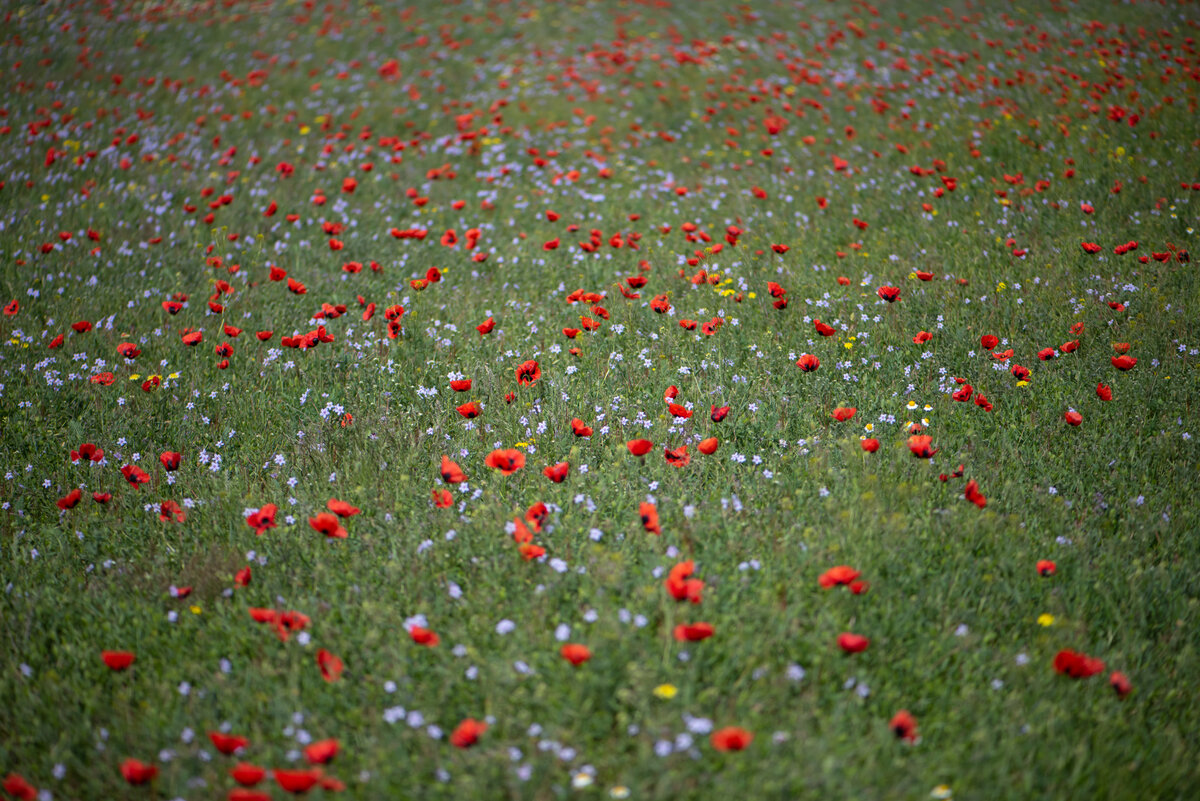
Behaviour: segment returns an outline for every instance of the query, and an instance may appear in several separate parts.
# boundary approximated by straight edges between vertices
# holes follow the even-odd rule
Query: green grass
[[[61,4],[12,10],[0,152],[0,302],[19,300],[0,324],[0,767],[61,798],[224,798],[236,786],[206,734],[223,729],[250,738],[242,762],[301,770],[305,742],[336,737],[342,753],[323,769],[356,798],[610,798],[864,798],[926,798],[942,784],[958,799],[1191,798],[1199,791],[1200,563],[1197,481],[1197,290],[1192,183],[1199,180],[1194,4],[955,7],[952,14],[920,4],[467,3],[390,8],[298,4],[178,5],[134,19]],[[506,525],[538,501],[549,508],[536,561],[524,561]],[[662,586],[668,569],[688,558],[705,584],[701,604],[675,603]],[[334,497],[358,506],[345,539],[327,540],[308,523]],[[284,643],[248,609],[298,610],[312,622]],[[1073,681],[1052,668],[1063,648],[1104,660],[1101,675]],[[867,592],[820,588],[817,577],[838,564],[861,570]],[[732,725],[755,734],[744,752],[716,751],[708,732]],[[526,468],[506,477],[484,466],[496,446],[526,452]],[[159,766],[151,787],[128,788],[119,767],[130,756]],[[467,717],[491,722],[474,748],[455,749],[448,734]],[[929,461],[909,453],[907,426],[923,421],[939,452]],[[335,339],[306,351],[279,344],[322,323]],[[918,719],[919,743],[898,740],[888,722],[902,708]],[[993,411],[950,399],[958,376],[992,401]],[[276,503],[279,526],[257,537],[244,516]],[[315,656],[323,648],[344,660],[340,681],[323,681]],[[575,289],[603,293],[607,317],[565,299]],[[679,643],[675,625],[711,622],[711,639]],[[421,615],[441,643],[416,646],[405,627]],[[870,637],[867,651],[846,656],[835,643],[842,631]],[[616,288],[645,261],[647,284],[633,300]],[[564,642],[586,644],[593,658],[575,668],[558,654]],[[662,399],[670,385],[695,416],[674,422]],[[1014,354],[998,369],[979,341],[988,333]],[[68,459],[84,441],[105,449],[101,466]],[[101,650],[134,651],[129,671],[109,671]],[[638,504],[654,500],[663,534],[642,528]],[[308,287],[302,296],[267,278],[272,264]],[[466,484],[442,484],[443,453],[463,467]],[[403,304],[402,333],[389,339],[384,309]],[[520,387],[514,371],[537,359],[542,380]],[[1127,373],[1110,364],[1118,342],[1139,360]],[[661,451],[688,444],[690,465],[670,467]],[[1078,339],[1079,349],[1042,362],[1037,351]],[[218,279],[230,284],[219,315],[206,308]],[[139,490],[120,476],[128,463],[150,474]],[[184,506],[184,523],[158,519],[166,500]],[[563,460],[572,471],[557,485],[540,471]],[[677,324],[725,319],[711,337]],[[323,303],[348,307],[338,319],[311,320]],[[417,292],[409,284],[435,266],[442,279]],[[1133,682],[1123,699],[1108,686],[1113,670]],[[773,309],[768,280],[786,288],[787,308]],[[983,509],[963,498],[969,479],[988,499]],[[183,453],[175,474],[158,464],[161,451]],[[656,447],[633,458],[625,441],[645,437]],[[484,410],[470,422],[454,409],[472,399]],[[161,307],[176,292],[189,298],[175,317]],[[425,239],[394,239],[390,228],[428,230]],[[568,341],[584,314],[602,326]],[[322,222],[345,224],[333,252]],[[64,512],[55,503],[78,487],[83,500]],[[803,352],[822,361],[812,374],[794,365]],[[595,428],[590,439],[572,436],[573,417]],[[657,315],[649,300],[665,292],[673,311]],[[875,295],[882,284],[902,289],[894,305]],[[777,136],[764,131],[770,113],[787,120]],[[453,492],[450,509],[429,501],[443,487]],[[711,457],[695,449],[709,435],[721,441]],[[476,263],[462,240],[480,228]],[[703,267],[719,285],[687,281]],[[213,348],[232,344],[227,370]],[[378,309],[365,323],[358,296]],[[596,253],[578,247],[601,230]]]

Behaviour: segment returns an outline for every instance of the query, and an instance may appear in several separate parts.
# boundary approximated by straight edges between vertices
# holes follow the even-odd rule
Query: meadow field
[[[1,11],[0,211],[0,798],[25,799],[733,799],[1194,799],[1200,797],[1200,285],[1194,260],[1200,193],[1200,6],[1193,2],[826,2],[822,0],[451,0],[402,4],[294,1],[140,2],[11,3]]]

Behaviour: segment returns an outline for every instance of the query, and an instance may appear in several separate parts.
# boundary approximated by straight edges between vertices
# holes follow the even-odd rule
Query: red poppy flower
[[[268,529],[276,527],[275,518],[277,507],[273,504],[266,504],[260,508],[257,512],[253,513],[246,517],[247,524],[260,536]]]
[[[529,386],[537,382],[541,376],[540,368],[537,361],[533,360],[527,360],[516,369],[516,377],[518,384],[525,386]]]
[[[450,491],[444,489],[434,488],[432,491],[432,499],[436,508],[447,508],[452,505],[453,501]]]
[[[1125,355],[1123,355],[1116,357],[1112,357],[1111,362],[1114,367],[1122,371],[1127,371],[1133,368],[1137,362],[1136,358]]]
[[[670,595],[677,601],[687,600],[695,604],[700,603],[703,586],[703,581],[692,577],[694,570],[694,563],[691,559],[674,565],[669,572],[664,585]]]
[[[286,791],[297,795],[305,793],[313,787],[321,780],[322,774],[319,769],[301,770],[288,770],[276,769],[272,771],[274,780],[279,787]]]
[[[579,437],[590,437],[593,433],[593,429],[585,424],[582,420],[575,418],[571,422],[571,426],[574,436]]]
[[[361,509],[341,500],[332,497],[327,503],[327,509],[342,518],[350,517],[361,513]]]
[[[1111,387],[1102,383],[1098,383],[1096,390],[1096,394],[1101,401],[1112,401],[1112,391]]]
[[[168,500],[161,503],[160,508],[160,520],[163,522],[173,522],[182,523],[186,521],[186,513],[174,500]]]
[[[229,771],[230,775],[237,783],[246,787],[252,787],[262,781],[265,777],[266,773],[265,769],[258,766],[242,763]]]
[[[697,446],[697,450],[704,455],[711,455],[716,452],[720,444],[718,438],[714,437],[710,437],[701,441]]]
[[[327,513],[321,513],[309,519],[310,526],[316,531],[324,535],[328,538],[347,538],[348,534],[347,530],[342,526],[337,515],[325,512]]]
[[[246,587],[251,583],[252,577],[252,570],[250,566],[247,566],[235,572],[234,579],[235,586]]]
[[[649,452],[653,447],[653,443],[649,440],[645,439],[636,439],[627,441],[626,446],[630,453],[635,456],[643,456]]]
[[[649,502],[643,501],[639,507],[639,515],[644,529],[648,532],[661,535],[662,531],[659,523],[659,519],[657,509],[655,505]]]
[[[548,466],[543,469],[543,474],[554,483],[561,483],[568,475],[570,466],[568,462],[564,461],[551,466]]]
[[[590,650],[585,645],[579,644],[566,644],[561,648],[560,653],[563,658],[572,663],[572,665],[578,666],[589,660],[592,655]]]
[[[1051,360],[1056,357],[1055,350],[1050,346],[1039,351],[1037,355],[1040,360],[1045,361]]]
[[[439,637],[434,631],[417,625],[412,625],[408,631],[413,642],[419,645],[430,647],[434,647],[438,645],[440,641]]]
[[[112,499],[111,493],[93,492],[92,496],[94,501],[98,503],[105,504]]]
[[[820,586],[827,589],[837,586],[848,585],[860,576],[861,572],[849,566],[841,565],[832,568],[821,575],[818,580]]]
[[[711,637],[715,634],[714,627],[709,623],[703,622],[692,624],[680,624],[675,627],[673,631],[674,638],[678,641],[699,642]]]
[[[973,503],[980,508],[985,508],[987,503],[986,497],[981,493],[977,482],[973,479],[967,482],[964,491],[964,497],[969,501]]]
[[[872,438],[866,438],[861,441],[861,446],[864,452],[873,453],[879,450],[880,444],[878,439]]]
[[[836,407],[832,414],[833,417],[840,422],[844,422],[854,417],[857,411],[856,407]]]
[[[932,437],[925,435],[915,435],[908,438],[908,446],[915,457],[922,458],[930,458],[937,453],[940,449],[932,448]]]
[[[677,418],[683,419],[687,419],[692,416],[693,412],[685,407],[672,402],[668,404],[668,410],[671,415]]]
[[[889,303],[892,303],[899,299],[900,295],[900,288],[889,286],[882,286],[876,291],[879,297]]]
[[[524,453],[515,449],[498,449],[491,452],[485,460],[486,466],[498,470],[504,475],[510,475],[525,466],[526,457]]]
[[[690,457],[687,444],[674,449],[664,448],[664,457],[671,466],[679,468],[686,467],[690,462]]]
[[[218,731],[210,731],[208,735],[215,748],[222,754],[227,755],[231,755],[249,745],[249,740],[245,737],[226,734]]]
[[[464,379],[462,380],[454,380],[450,381],[450,388],[456,392],[462,392],[469,391],[472,386],[472,379]]]
[[[6,316],[15,316],[19,311],[20,305],[18,299],[13,299],[3,307],[3,314]]]
[[[123,342],[117,345],[117,351],[123,358],[130,359],[134,359],[141,354],[141,350],[132,342]]]
[[[1132,689],[1132,685],[1130,681],[1123,673],[1114,671],[1110,676],[1109,681],[1110,685],[1119,697],[1123,698],[1130,693]]]
[[[1049,560],[1038,560],[1035,567],[1039,575],[1043,577],[1053,576],[1056,572],[1056,563]]]
[[[728,405],[719,408],[712,404],[710,414],[710,418],[714,423],[718,423],[724,420],[729,412],[730,408]]]
[[[838,646],[847,654],[854,654],[864,651],[868,648],[870,643],[869,639],[863,636],[851,633],[843,633],[838,636],[837,641]]]
[[[454,729],[450,736],[450,743],[456,747],[465,749],[473,746],[487,730],[489,724],[470,718],[466,718]]]
[[[1057,654],[1053,664],[1056,672],[1076,679],[1089,677],[1102,672],[1105,666],[1103,661],[1086,655],[1082,653],[1064,649]]]
[[[1073,410],[1069,410],[1064,415],[1064,420],[1069,424],[1073,426],[1079,426],[1082,421],[1082,417],[1080,413]]]
[[[546,548],[536,545],[530,542],[524,542],[519,545],[518,550],[522,557],[526,561],[532,561],[540,558],[546,554]]]
[[[443,455],[440,470],[443,481],[449,484],[455,484],[464,482],[467,478],[459,466],[445,455]]]
[[[993,335],[989,334],[981,337],[980,343],[985,350],[992,351],[999,343],[999,339]]]
[[[910,743],[915,743],[919,738],[917,732],[917,723],[915,717],[910,714],[907,710],[899,710],[889,723],[889,727],[897,737]]]
[[[0,785],[7,794],[18,801],[34,801],[37,796],[37,788],[28,783],[21,775],[14,773],[9,773],[2,785]]]
[[[1010,369],[1010,373],[1019,381],[1025,381],[1029,380],[1031,374],[1028,368],[1015,363]]]
[[[341,659],[322,647],[316,654],[316,660],[324,680],[328,682],[333,682],[339,679],[344,669],[344,664]]]
[[[818,358],[811,354],[804,354],[797,360],[796,364],[803,372],[812,372],[817,370],[820,366],[820,362]]]
[[[710,742],[715,750],[723,752],[740,751],[749,746],[755,736],[743,728],[731,726],[716,730],[710,735]]]
[[[821,336],[826,337],[832,336],[836,333],[836,329],[824,323],[818,319],[814,319],[813,323],[816,330]]]
[[[103,661],[107,667],[114,671],[122,671],[128,668],[135,660],[135,654],[127,651],[102,651],[101,656]]]
[[[67,510],[73,508],[78,504],[82,497],[82,491],[76,488],[63,497],[57,500],[56,504],[60,510]]]
[[[143,785],[153,780],[158,774],[158,767],[152,764],[143,763],[137,759],[129,758],[124,761],[120,767],[121,774],[130,785]]]
[[[483,336],[491,333],[495,326],[495,322],[494,317],[490,317],[482,323],[476,326],[476,329],[480,336]]]
[[[159,458],[164,470],[171,472],[177,470],[181,462],[181,454],[176,452],[165,451],[161,453]]]
[[[314,742],[304,748],[304,756],[307,762],[312,765],[325,764],[330,762],[335,758],[339,751],[339,742],[335,739],[332,738]]]
[[[922,281],[932,281],[934,275],[932,272],[922,271],[919,270],[915,272],[917,278]]]
[[[78,333],[85,333],[93,329],[93,324],[85,319],[71,324],[71,328]]]
[[[225,801],[272,801],[270,794],[264,791],[253,790],[243,787],[231,789]]]
[[[916,344],[923,344],[931,340],[933,337],[932,333],[923,330],[911,339]]]

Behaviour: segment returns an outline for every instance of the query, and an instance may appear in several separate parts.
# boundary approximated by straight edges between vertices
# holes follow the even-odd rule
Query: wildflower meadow
[[[449,0],[395,4],[316,0],[9,2],[0,31],[0,631],[0,799],[706,799],[1194,799],[1200,797],[1200,283],[1193,257],[1200,204],[1200,6],[1187,0],[957,0],[946,5],[905,0]]]

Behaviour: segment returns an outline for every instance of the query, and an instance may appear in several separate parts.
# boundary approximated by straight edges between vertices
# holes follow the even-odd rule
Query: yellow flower
[[[190,610],[193,614],[197,615],[201,614],[202,610],[200,606],[196,605],[190,606]]]
[[[873,431],[874,427],[873,423],[868,423],[864,426],[864,430],[869,433]]]
[[[953,794],[951,789],[948,785],[942,784],[933,788],[930,794],[931,797],[940,801],[944,801],[951,798]]]
[[[1020,387],[1024,387],[1029,385],[1029,381],[1018,381],[1016,385],[1016,386]]]
[[[1053,615],[1046,613],[1042,613],[1037,619],[1038,626],[1049,627],[1055,623],[1055,619]]]
[[[617,785],[610,789],[609,794],[612,799],[625,799],[629,797],[630,793],[630,789],[622,785]]]
[[[669,683],[665,683],[654,688],[653,693],[655,696],[663,700],[671,700],[677,695],[678,691],[677,687]]]
[[[918,404],[914,401],[909,401],[906,407],[910,410],[914,410],[917,408]]]

